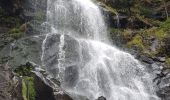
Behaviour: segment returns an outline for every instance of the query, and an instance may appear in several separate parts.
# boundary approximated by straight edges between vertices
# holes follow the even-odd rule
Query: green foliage
[[[160,29],[163,29],[165,31],[170,31],[170,19],[169,17],[166,21],[161,23],[160,25]]]
[[[100,1],[100,5],[102,6],[109,11],[114,15],[117,15],[118,14],[117,10],[109,5],[108,5],[102,2],[105,2],[101,0],[97,0]]]
[[[151,28],[142,30],[139,34],[141,34],[145,39],[148,38],[152,38],[153,37],[159,40],[160,40],[164,39],[167,35],[167,34],[164,30],[159,28],[160,27],[153,27]]]
[[[142,37],[139,35],[137,35],[134,37],[133,38],[129,43],[128,41],[127,45],[129,48],[136,47],[140,49],[142,51],[144,51],[145,48]]]
[[[24,100],[35,100],[36,92],[35,90],[34,79],[33,77],[28,77],[26,75],[23,79],[22,84],[22,92]]]
[[[159,29],[155,32],[156,37],[160,40],[164,39],[167,35],[167,32],[163,31],[165,30]]]
[[[21,29],[16,28],[12,28],[14,29],[10,30],[8,34],[10,35],[8,36],[14,39],[19,39],[20,38],[25,34],[19,30]]]
[[[20,76],[22,76],[22,93],[24,100],[35,100],[36,92],[35,90],[34,79],[32,76],[32,72],[31,71],[33,70],[33,66],[29,63],[24,64],[26,65],[22,65],[15,69],[14,72]]]
[[[121,34],[122,30],[121,29],[111,28],[110,27],[109,32],[115,34],[113,33],[117,33]]]
[[[33,66],[29,63],[26,63],[26,65],[22,65],[15,69],[14,72],[18,74],[20,76],[31,76],[31,71],[33,70]]]
[[[165,63],[169,68],[170,66],[170,58],[167,58]]]
[[[121,34],[123,35],[121,35],[125,43],[127,43],[131,41],[132,41],[133,37],[133,31],[130,29],[126,29],[122,31]],[[131,47],[129,44],[128,47]]]

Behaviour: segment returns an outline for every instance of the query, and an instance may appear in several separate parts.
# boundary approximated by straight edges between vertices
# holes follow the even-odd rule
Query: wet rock
[[[14,76],[12,80],[13,80],[13,84],[14,86],[13,91],[12,93],[11,91],[12,95],[13,100],[25,100],[23,99],[22,90],[22,79],[20,77]]]
[[[62,40],[61,35],[57,34],[51,34],[53,35],[49,35],[46,39],[46,43],[45,41],[44,48],[45,48],[43,54],[43,62],[45,62],[44,65],[45,65],[48,72],[50,72],[50,73],[53,77],[57,77],[56,76],[59,70],[59,68],[55,66],[58,66],[58,63],[62,63],[63,59],[62,61],[63,56],[59,55],[60,54],[61,54],[63,50],[65,52],[64,61],[63,65],[66,67],[70,67],[74,65],[78,65],[80,63],[80,59],[79,50],[80,49],[78,41],[71,37],[67,35],[64,35],[63,38],[65,40]],[[57,59],[62,59],[60,60],[60,61]]]
[[[55,100],[55,98],[53,94],[53,89],[49,86],[46,84],[45,83],[40,77],[35,74],[34,75],[34,81],[36,93],[36,100]]]
[[[65,71],[66,75],[65,73],[65,79],[64,77],[66,85],[66,86],[73,87],[74,87],[76,83],[79,76],[78,77],[79,73],[78,70],[78,66],[69,66],[71,67],[67,67]]]
[[[42,42],[44,38],[43,36],[41,37],[42,36],[38,36],[36,37],[30,37],[19,40],[14,43],[13,44],[11,47],[10,55],[13,59],[12,58],[9,62],[9,65],[13,67],[13,68],[17,68],[15,67],[26,64],[28,61],[32,62],[36,62],[36,64],[41,64],[41,48]]]
[[[55,96],[55,100],[73,100],[71,97],[64,93],[57,93]]]
[[[158,75],[157,73],[157,78],[155,79],[157,83],[157,85],[159,89],[157,91],[157,95],[163,100],[169,100],[170,98],[170,69],[166,68],[161,69],[163,70],[159,70],[161,71]]]
[[[153,64],[154,63],[153,59],[145,55],[140,55],[140,58],[138,58],[142,60],[140,61],[142,61],[149,64]]]
[[[102,96],[97,99],[98,100],[106,100],[106,98]]]
[[[34,79],[36,94],[37,94],[36,96],[36,100],[73,100],[69,95],[62,90],[61,89],[58,85],[57,87],[56,84],[53,84],[52,80],[45,78],[42,74],[38,72],[34,72],[34,76],[33,74],[35,81]]]
[[[166,61],[166,58],[164,57],[156,57],[154,58],[153,59],[153,60],[158,62],[162,62],[162,63]]]

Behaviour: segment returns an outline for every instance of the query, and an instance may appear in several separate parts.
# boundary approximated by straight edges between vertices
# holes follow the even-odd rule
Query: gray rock
[[[42,36],[39,36],[35,37],[30,37],[21,39],[15,42],[14,44],[11,48],[11,50],[10,55],[13,59],[9,61],[9,65],[13,67],[14,68],[18,67],[18,66],[26,64],[29,61],[33,62],[40,65],[41,65],[41,48],[42,42],[44,38],[43,36],[41,37]]]
[[[148,57],[145,55],[141,55],[140,58],[143,62],[150,64],[153,64],[154,62],[152,58]]]
[[[157,91],[157,95],[161,98],[163,99],[161,100],[169,100],[170,98],[170,69],[164,69],[166,68],[162,69],[160,74],[157,74],[157,80],[156,78],[157,82],[157,85],[159,89]]]
[[[166,61],[166,58],[164,57],[156,57],[154,58],[153,59],[153,60],[158,62],[162,62],[162,63]]]
[[[9,66],[7,65],[0,65],[0,100],[23,100],[22,93],[22,82],[20,78],[13,75],[12,71],[11,71]]]
[[[68,94],[63,91],[62,90],[58,85],[58,87],[54,86],[55,85],[50,82],[53,80],[47,80],[41,73],[35,72],[35,74],[33,74],[35,86],[36,94],[37,94],[36,96],[36,100],[73,100]]]

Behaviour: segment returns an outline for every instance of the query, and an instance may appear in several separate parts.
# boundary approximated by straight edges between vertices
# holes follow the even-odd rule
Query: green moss
[[[123,38],[128,42],[133,39],[131,38],[133,37],[132,34],[133,31],[129,29],[127,29],[123,31],[122,34]]]
[[[162,29],[158,29],[155,33],[155,36],[160,40],[164,39],[167,35],[167,32]]]
[[[35,89],[34,78],[33,79],[32,74],[33,66],[29,63],[24,64],[26,65],[22,65],[16,68],[14,71],[18,76],[22,76],[22,93],[24,100],[35,100],[36,93]]]
[[[24,100],[35,100],[36,93],[34,83],[34,79],[35,78],[26,76],[23,78],[22,85],[22,93]]]
[[[122,31],[122,30],[115,28],[110,28],[109,31],[111,33],[120,33],[121,35]]]
[[[129,48],[131,48],[135,46],[136,47],[143,51],[144,51],[145,47],[143,43],[142,38],[140,35],[135,35],[137,36],[133,37],[133,39],[129,42],[127,44]]]
[[[14,28],[12,29],[8,32],[9,36],[10,37],[14,39],[18,39],[22,37],[25,33],[20,31],[20,29],[18,28]]]
[[[101,3],[99,4],[102,6],[113,14],[116,15],[118,14],[117,10],[109,5],[105,4],[103,0],[96,0]]]
[[[170,66],[170,58],[167,58],[165,63],[169,68]]]
[[[29,63],[26,63],[26,65],[21,65],[14,70],[14,72],[18,74],[20,76],[31,76],[31,71],[33,70],[33,66]]]
[[[165,31],[170,31],[170,16],[166,21],[161,23],[160,25],[160,29],[163,29]]]
[[[25,100],[27,100],[27,88],[25,83],[23,79],[22,81],[22,95],[24,99]]]

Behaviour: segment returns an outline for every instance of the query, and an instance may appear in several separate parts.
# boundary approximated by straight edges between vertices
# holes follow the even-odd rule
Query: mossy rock
[[[134,37],[133,38],[129,43],[128,41],[127,46],[130,48],[136,47],[140,49],[142,51],[146,50],[145,49],[145,48],[142,37],[139,35],[137,35]]]
[[[34,78],[32,77],[25,76],[24,78],[23,76],[22,85],[22,93],[24,100],[35,100],[36,94],[34,82]]]
[[[15,39],[17,39],[21,37],[22,35],[23,34],[19,31],[20,30],[15,28],[13,29],[9,32],[9,36]]]
[[[167,58],[165,63],[169,68],[170,66],[170,58]]]

